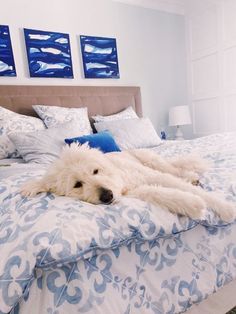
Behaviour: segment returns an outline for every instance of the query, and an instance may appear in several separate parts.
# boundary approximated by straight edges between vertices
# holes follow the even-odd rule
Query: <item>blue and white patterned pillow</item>
[[[99,122],[94,124],[97,131],[100,132],[107,130],[111,133],[120,149],[123,150],[141,148],[149,148],[157,146],[161,144],[161,140],[153,126],[151,122],[148,118],[141,118],[139,119],[129,119],[110,121]]]
[[[98,115],[92,116],[92,118],[94,121],[95,122],[101,122],[112,121],[119,120],[132,119],[139,118],[134,110],[130,105],[129,107],[122,111],[118,113],[111,115],[106,116]]]
[[[68,137],[84,136],[85,134],[81,132],[78,124],[75,120],[58,126],[42,130],[38,130],[33,132],[21,132],[13,133],[9,134],[10,139],[12,140],[23,159],[27,162],[46,164],[53,162],[59,156],[63,146],[65,146],[64,139]]]
[[[24,115],[16,113],[0,106],[0,159],[15,157],[19,157],[18,153],[15,146],[7,135],[13,132],[30,132],[45,129],[44,123],[38,118]]]
[[[33,105],[33,108],[39,116],[44,122],[47,127],[48,128],[55,127],[61,124],[66,123],[72,121],[77,121],[80,128],[80,132],[84,134],[88,134],[92,133],[92,131],[88,116],[87,108],[86,107],[80,108],[70,108],[54,106],[37,105]]]

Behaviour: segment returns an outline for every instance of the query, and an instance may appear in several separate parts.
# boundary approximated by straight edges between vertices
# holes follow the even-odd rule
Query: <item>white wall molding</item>
[[[126,4],[140,6],[146,8],[162,11],[175,14],[184,15],[184,0],[113,0],[111,1],[124,3]]]
[[[193,127],[195,136],[206,135],[216,132],[227,131],[236,131],[236,106],[235,108],[236,95],[236,0],[185,0],[185,8],[187,48],[188,87],[189,103],[192,107],[193,115]]]

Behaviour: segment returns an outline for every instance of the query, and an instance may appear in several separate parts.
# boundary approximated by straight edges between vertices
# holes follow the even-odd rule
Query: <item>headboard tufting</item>
[[[89,116],[96,114],[107,115],[116,113],[126,108],[131,105],[135,110],[139,116],[142,116],[141,96],[139,87],[119,86],[38,86],[33,86],[29,85],[25,86],[15,85],[0,85],[0,106],[2,106],[13,111],[23,114],[35,116],[36,115],[32,108],[32,105],[40,104],[43,105],[51,105],[69,107],[88,107]]]

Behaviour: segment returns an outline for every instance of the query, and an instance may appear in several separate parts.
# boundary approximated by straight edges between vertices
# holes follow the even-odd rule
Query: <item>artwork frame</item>
[[[12,46],[11,41],[10,30],[8,25],[0,25],[0,76],[9,77],[15,77],[17,76],[14,58]]]
[[[65,33],[30,29],[24,28],[25,43],[26,47],[30,77],[57,78],[67,78],[74,79],[69,34]]]
[[[118,58],[117,46],[115,38],[104,37],[94,36],[80,35],[80,42],[84,73],[84,78],[99,79],[111,78],[114,79],[119,79],[120,77]]]

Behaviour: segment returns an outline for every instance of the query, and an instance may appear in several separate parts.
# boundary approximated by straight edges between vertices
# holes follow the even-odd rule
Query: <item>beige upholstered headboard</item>
[[[114,87],[100,86],[37,86],[2,85],[0,88],[0,106],[2,106],[13,111],[23,114],[35,116],[36,115],[31,106],[37,104],[70,107],[88,107],[89,116],[96,114],[107,115],[119,112],[127,107],[131,105],[135,110],[139,116],[142,116],[142,111],[140,89],[139,87],[125,87],[117,86]]]

